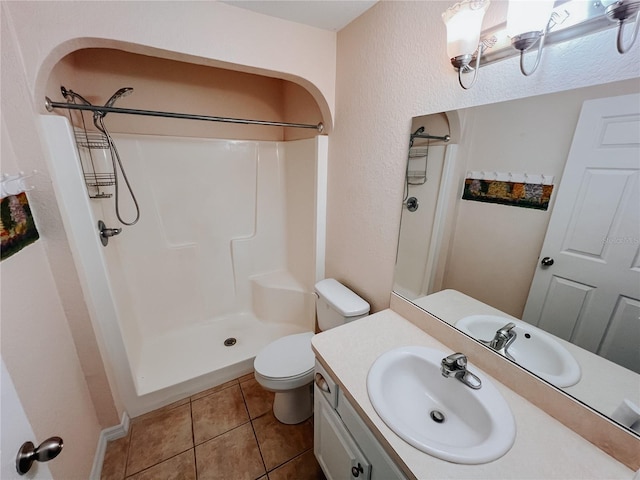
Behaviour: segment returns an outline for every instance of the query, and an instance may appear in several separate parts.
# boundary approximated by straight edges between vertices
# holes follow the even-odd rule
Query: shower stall
[[[261,348],[281,336],[315,329],[315,306],[314,282],[324,277],[324,223],[326,196],[327,136],[293,141],[256,141],[126,134],[111,134],[139,203],[140,218],[134,226],[126,226],[103,247],[97,222],[119,227],[112,198],[90,199],[81,166],[90,149],[76,145],[72,126],[63,115],[42,115],[41,132],[48,145],[51,175],[80,278],[110,381],[115,384],[129,416],[137,415],[251,371],[253,359]],[[92,162],[99,165],[109,165],[109,149],[91,149]],[[121,200],[121,216],[127,218],[136,217],[136,206],[130,199]],[[111,187],[104,187],[102,192],[109,196]]]

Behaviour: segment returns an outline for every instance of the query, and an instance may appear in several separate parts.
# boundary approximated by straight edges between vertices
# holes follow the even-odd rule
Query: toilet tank
[[[364,300],[352,291],[334,279],[326,279],[319,282],[315,285],[315,290],[318,295],[316,306],[319,330],[324,331],[368,315],[370,310],[370,305]]]

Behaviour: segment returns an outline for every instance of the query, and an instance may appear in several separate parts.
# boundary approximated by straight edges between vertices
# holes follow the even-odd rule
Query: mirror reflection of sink
[[[491,341],[498,330],[511,322],[515,324],[513,330],[516,334],[516,338],[507,350],[518,364],[558,387],[568,387],[577,383],[581,377],[581,370],[578,363],[568,350],[549,334],[540,329],[525,322],[516,319],[492,315],[472,315],[459,320],[454,326],[476,339],[486,342]]]
[[[367,389],[372,405],[385,424],[401,438],[414,447],[435,457],[455,463],[478,464],[493,461],[506,453],[515,442],[516,428],[512,413],[504,398],[486,376],[479,374],[482,384],[480,389],[474,390],[455,378],[446,378],[441,373],[441,361],[448,353],[425,347],[409,346],[394,349],[382,354],[371,366],[367,379]],[[478,376],[474,366],[469,366],[468,370]]]

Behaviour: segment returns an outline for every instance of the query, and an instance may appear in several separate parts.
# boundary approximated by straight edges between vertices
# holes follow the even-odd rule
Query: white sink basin
[[[512,412],[503,397],[489,380],[470,365],[467,370],[479,376],[483,384],[480,389],[474,390],[453,377],[446,378],[440,373],[441,361],[448,353],[426,347],[411,346],[397,348],[384,353],[373,364],[367,376],[367,389],[372,405],[387,426],[400,437],[414,447],[435,457],[455,463],[474,464],[490,462],[504,455],[511,447],[515,439],[516,429]],[[444,419],[441,423],[437,421],[440,414]]]
[[[558,387],[568,387],[577,383],[581,377],[581,370],[579,364],[567,349],[551,335],[538,328],[520,320],[492,315],[474,315],[460,319],[454,326],[476,339],[486,341],[492,341],[497,330],[512,322],[517,326],[513,329],[517,336],[515,340],[508,349],[508,353],[512,355],[517,363],[531,372]]]

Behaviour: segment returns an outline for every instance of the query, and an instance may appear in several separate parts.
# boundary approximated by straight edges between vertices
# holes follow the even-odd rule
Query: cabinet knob
[[[330,393],[331,393],[328,383],[327,383],[322,374],[316,372],[315,377],[315,382],[319,389],[325,392]]]
[[[359,477],[360,473],[363,473],[363,468],[359,462],[358,465],[351,468],[351,475],[356,478]]]

